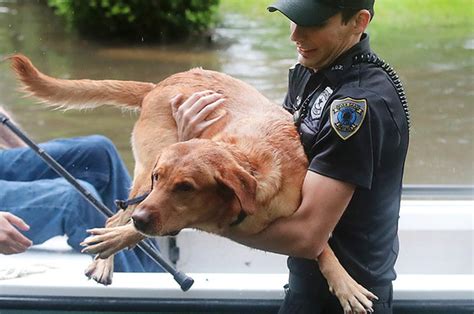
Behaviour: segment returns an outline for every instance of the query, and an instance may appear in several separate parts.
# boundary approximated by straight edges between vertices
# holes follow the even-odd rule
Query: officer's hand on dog
[[[169,101],[172,109],[172,114],[177,124],[178,138],[179,141],[185,141],[190,139],[199,137],[205,129],[212,125],[225,116],[225,113],[211,118],[211,114],[221,106],[224,102],[226,100],[223,95],[209,90],[200,92],[196,92],[183,102],[182,101],[183,95],[179,94],[175,96]]]
[[[16,229],[17,228],[23,231],[29,230],[29,226],[20,218],[10,213],[6,212],[0,212],[0,254],[13,254],[20,253],[25,251],[32,245],[32,241],[27,238]]]

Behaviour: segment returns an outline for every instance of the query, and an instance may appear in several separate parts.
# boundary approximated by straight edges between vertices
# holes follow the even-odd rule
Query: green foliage
[[[86,0],[47,0],[49,6],[54,7],[56,14],[64,17],[70,26],[77,29],[80,33],[89,36],[101,38],[121,39],[149,41],[172,40],[203,32],[215,23],[215,15],[220,0]]]

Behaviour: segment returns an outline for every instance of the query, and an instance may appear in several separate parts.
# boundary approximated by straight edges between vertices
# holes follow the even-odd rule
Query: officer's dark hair
[[[354,16],[361,10],[359,9],[343,8],[345,9],[341,9],[342,18],[342,22],[345,24],[347,24],[353,16]],[[373,18],[375,13],[373,8],[369,9],[368,10],[371,15],[371,19]]]

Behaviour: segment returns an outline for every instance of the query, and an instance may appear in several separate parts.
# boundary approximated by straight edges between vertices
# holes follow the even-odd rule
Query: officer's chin
[[[299,63],[305,67],[313,70],[316,71],[316,70],[321,68],[318,64],[318,62],[313,59],[315,58],[306,57],[300,54],[298,54],[298,63]]]

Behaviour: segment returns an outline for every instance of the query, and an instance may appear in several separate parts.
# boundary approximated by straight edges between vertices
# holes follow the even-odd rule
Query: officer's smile
[[[317,48],[313,49],[306,49],[299,47],[297,47],[297,49],[298,53],[304,57],[308,56],[308,55],[317,51]]]

